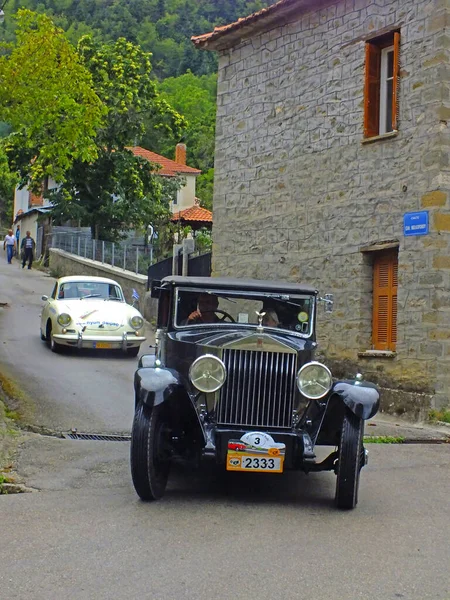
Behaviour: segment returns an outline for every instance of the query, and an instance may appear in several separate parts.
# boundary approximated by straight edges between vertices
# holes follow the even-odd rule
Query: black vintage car
[[[367,454],[363,446],[364,421],[377,413],[380,396],[375,386],[356,375],[355,380],[333,381],[331,372],[326,366],[314,360],[318,304],[323,300],[326,310],[332,308],[332,296],[321,298],[313,287],[286,282],[170,276],[152,284],[152,297],[159,297],[155,355],[142,355],[135,376],[135,411],[131,443],[131,473],[136,492],[144,500],[156,500],[164,494],[172,462],[178,458],[196,460],[209,457],[227,471],[279,473],[291,468],[307,472],[327,470],[335,471],[337,478],[335,502],[339,508],[352,509],[357,503],[360,469],[367,463]],[[334,447],[325,460],[316,461],[315,448],[320,445]]]

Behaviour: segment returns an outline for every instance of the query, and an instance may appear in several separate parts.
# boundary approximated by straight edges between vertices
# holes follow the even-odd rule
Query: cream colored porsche
[[[78,276],[58,278],[50,297],[41,296],[45,303],[42,312],[40,330],[41,339],[46,341],[53,352],[59,352],[65,347],[92,349],[120,349],[130,356],[137,356],[141,343],[146,340],[143,334],[144,320],[138,310],[126,303],[121,286],[114,280],[100,277]]]

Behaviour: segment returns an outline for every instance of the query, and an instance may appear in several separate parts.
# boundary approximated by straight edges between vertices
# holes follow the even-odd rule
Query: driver
[[[219,317],[215,314],[218,308],[219,300],[217,296],[210,294],[200,294],[198,298],[197,309],[189,315],[187,322],[188,324],[199,323],[215,323],[219,321]]]

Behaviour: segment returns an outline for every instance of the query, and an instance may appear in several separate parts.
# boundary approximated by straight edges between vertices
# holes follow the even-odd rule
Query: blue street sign
[[[427,235],[429,232],[429,226],[428,211],[422,211],[409,213],[404,214],[404,236],[410,236]]]

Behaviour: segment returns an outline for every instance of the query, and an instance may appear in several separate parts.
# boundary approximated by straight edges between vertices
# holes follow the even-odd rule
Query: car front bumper
[[[59,344],[71,347],[76,347],[80,349],[101,349],[105,348],[112,349],[121,349],[124,351],[131,348],[139,347],[141,343],[145,341],[146,338],[142,336],[128,335],[126,332],[121,335],[106,335],[100,336],[90,335],[86,335],[79,331],[77,334],[70,333],[64,334],[53,334],[54,341]]]

